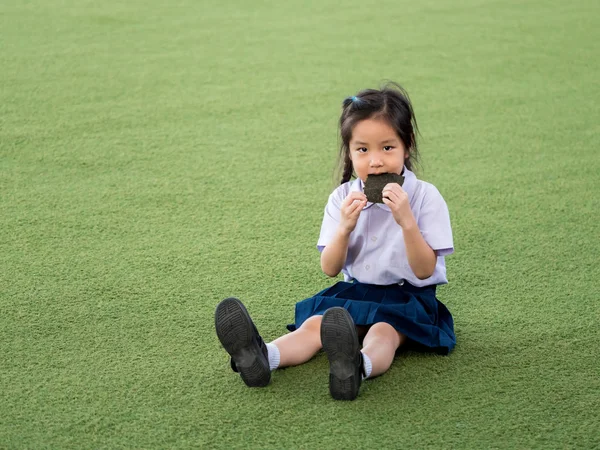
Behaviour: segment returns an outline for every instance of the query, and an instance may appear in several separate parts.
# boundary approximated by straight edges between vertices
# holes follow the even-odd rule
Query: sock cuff
[[[268,353],[268,357],[270,369],[272,371],[278,368],[280,363],[280,352],[278,348],[275,344],[271,343],[267,343],[266,345]]]
[[[361,352],[363,357],[363,361],[364,371],[365,375],[364,375],[363,379],[367,378],[371,375],[372,369],[372,364],[371,360],[367,354],[363,352]]]

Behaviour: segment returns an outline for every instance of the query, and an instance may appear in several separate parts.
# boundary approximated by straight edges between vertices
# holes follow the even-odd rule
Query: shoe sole
[[[268,360],[264,356],[262,350],[253,338],[255,332],[253,323],[245,307],[238,299],[230,298],[224,300],[217,306],[215,314],[215,326],[218,338],[225,349],[232,358],[244,382],[250,387],[263,387],[269,384],[271,376]]]
[[[321,338],[323,349],[327,355],[330,366],[329,387],[331,396],[337,400],[354,400],[358,394],[361,382],[361,372],[357,369],[355,361],[359,346],[358,338],[351,315],[344,309],[337,306],[326,311],[322,318],[321,331]]]

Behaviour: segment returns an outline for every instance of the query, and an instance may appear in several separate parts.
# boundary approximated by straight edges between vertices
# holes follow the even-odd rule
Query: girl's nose
[[[370,166],[373,167],[378,167],[382,166],[382,162],[381,160],[377,158],[374,158],[370,160]]]

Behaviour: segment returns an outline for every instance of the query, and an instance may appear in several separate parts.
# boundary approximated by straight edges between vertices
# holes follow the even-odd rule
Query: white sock
[[[271,343],[267,343],[266,345],[268,352],[268,357],[270,369],[272,371],[278,368],[280,363],[280,352],[278,348],[275,344]]]
[[[372,364],[370,359],[366,353],[362,352],[364,367],[365,374],[362,379],[364,379],[369,377],[372,371]]]

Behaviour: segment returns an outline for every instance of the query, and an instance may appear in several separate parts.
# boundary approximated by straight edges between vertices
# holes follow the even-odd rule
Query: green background
[[[0,9],[0,448],[591,448],[600,446],[599,279],[600,142],[599,109],[600,4],[594,0],[492,0],[360,1],[141,1],[7,0]],[[437,185],[450,207],[456,251],[447,261],[450,283],[437,292],[454,314],[458,345],[451,357],[405,353],[385,375],[365,383],[356,402],[335,402],[327,392],[327,359],[322,353],[304,366],[277,371],[266,389],[248,389],[232,371],[214,333],[213,314],[218,300],[233,295],[243,299],[266,341],[278,337],[293,319],[294,303],[333,283],[320,270],[316,244],[326,198],[335,186],[333,175],[338,142],[336,126],[343,98],[388,79],[401,83],[411,94],[422,135],[420,177]]]

